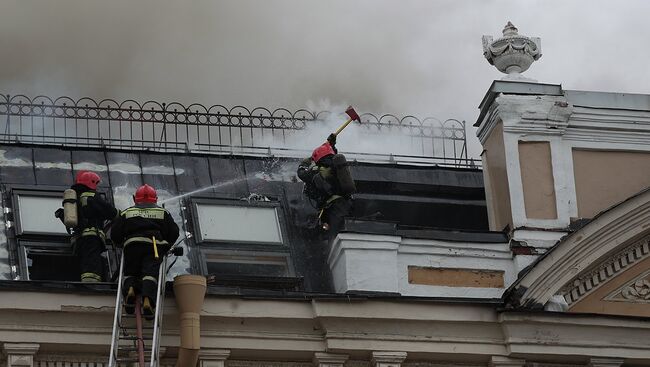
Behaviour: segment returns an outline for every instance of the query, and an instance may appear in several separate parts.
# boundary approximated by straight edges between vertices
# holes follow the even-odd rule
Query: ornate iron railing
[[[109,99],[99,101],[89,98],[72,99],[68,97],[50,98],[45,96],[29,97],[22,95],[13,96],[0,94],[0,115],[7,118],[0,118],[0,139],[4,142],[15,142],[100,147],[162,151],[199,151],[209,153],[224,153],[259,154],[263,152],[283,151],[289,155],[286,144],[291,135],[324,121],[331,116],[330,112],[313,112],[302,109],[293,112],[286,109],[248,108],[241,106],[229,108],[220,105],[206,106],[199,104],[184,105],[175,102],[169,104],[150,101],[142,103],[132,100],[120,102]],[[393,115],[377,116],[369,113],[361,114],[361,126],[374,134],[397,134],[408,139],[415,150],[409,156],[450,165],[477,165],[467,155],[465,122],[453,119],[443,121],[433,118],[419,119],[413,116],[397,117]]]

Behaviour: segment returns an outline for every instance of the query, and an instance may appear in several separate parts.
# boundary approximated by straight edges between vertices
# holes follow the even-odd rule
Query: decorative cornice
[[[589,294],[599,286],[619,274],[630,265],[650,256],[650,237],[647,237],[620,251],[604,263],[593,270],[576,278],[570,285],[563,288],[560,292],[564,297],[568,304],[570,305]]]
[[[391,352],[377,351],[372,353],[372,359],[371,363],[376,366],[388,364],[393,365],[399,365],[405,360],[407,356],[407,352]]]
[[[504,131],[526,134],[531,133],[541,135],[563,135],[566,129],[573,111],[573,106],[569,104],[564,96],[536,95],[521,95],[499,94],[490,107],[477,133],[478,138],[483,144],[498,121],[503,121]]]
[[[3,346],[4,352],[8,355],[35,355],[38,351],[40,347],[40,344],[34,343],[4,343]]]
[[[349,355],[343,354],[336,354],[320,352],[314,353],[313,362],[315,366],[326,367],[330,367],[343,366],[345,362],[349,359]]]
[[[625,360],[621,358],[591,358],[589,362],[588,367],[616,367],[620,366],[624,364]]]
[[[492,356],[489,362],[488,367],[524,367],[526,361],[522,359],[515,359],[507,357],[501,356]]]
[[[605,297],[605,300],[619,302],[626,302],[650,304],[650,270],[648,270],[623,286],[624,287],[619,288]]]
[[[257,360],[253,361],[243,360],[225,360],[225,367],[313,367],[313,364],[306,362],[298,362],[276,361],[261,361]]]

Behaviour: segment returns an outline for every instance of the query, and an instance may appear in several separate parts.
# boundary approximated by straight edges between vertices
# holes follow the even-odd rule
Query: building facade
[[[282,137],[305,120],[299,116],[279,117],[272,113],[256,127],[243,123],[242,114],[198,112],[190,108],[154,110],[116,106],[96,108],[95,115],[78,115],[89,108],[78,101],[71,105],[11,102],[9,97],[0,111],[6,117],[0,163],[3,214],[0,292],[0,340],[5,358],[0,366],[107,366],[115,298],[114,282],[87,285],[74,282],[75,270],[65,233],[51,214],[76,171],[91,168],[104,178],[101,188],[120,209],[129,205],[129,196],[142,182],[152,184],[185,233],[181,241],[188,254],[171,266],[168,281],[176,274],[198,274],[208,277],[208,289],[201,312],[199,366],[232,367],[623,366],[650,366],[650,191],[650,96],[564,90],[561,86],[516,79],[494,82],[481,103],[477,134],[483,146],[482,168],[461,154],[436,156],[440,126],[399,121],[392,125],[411,139],[414,126],[424,133],[415,135],[426,154],[419,156],[358,157],[352,167],[357,186],[354,212],[346,221],[344,230],[329,245],[313,227],[316,212],[302,196],[302,185],[294,178],[299,152],[255,146],[255,134],[265,128],[279,130]],[[175,366],[179,345],[178,312],[170,289],[164,308],[161,366]],[[106,252],[107,275],[114,274],[118,252]],[[216,122],[210,126],[196,122],[203,118]]]

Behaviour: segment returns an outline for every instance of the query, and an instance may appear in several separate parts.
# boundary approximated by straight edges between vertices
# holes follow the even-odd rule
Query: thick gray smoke
[[[0,66],[0,93],[124,99],[171,101],[193,103],[297,108],[304,108],[311,101],[330,100],[333,105],[352,103],[359,111],[460,119],[473,124],[478,112],[476,108],[492,80],[502,76],[482,58],[481,34],[498,36],[508,19],[518,26],[522,34],[542,37],[544,55],[526,75],[544,82],[561,82],[566,88],[605,90],[647,93],[650,80],[645,45],[650,26],[646,19],[650,5],[647,1],[485,1],[356,0],[304,1],[278,0],[179,1],[173,0],[112,1],[66,0],[51,1],[3,0],[0,4],[0,47],[3,56]],[[469,134],[474,154],[478,151],[476,139]]]

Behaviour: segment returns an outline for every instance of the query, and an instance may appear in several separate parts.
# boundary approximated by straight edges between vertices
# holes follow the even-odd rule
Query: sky
[[[323,108],[352,105],[360,112],[465,120],[470,127],[478,116],[478,105],[493,80],[503,77],[482,55],[481,35],[499,37],[506,22],[511,20],[523,35],[542,38],[542,57],[524,75],[542,82],[562,84],[565,89],[650,93],[649,51],[646,46],[650,27],[650,1],[550,0],[327,0],[219,0],[189,1],[167,0],[56,0],[1,0],[0,5],[0,93],[38,95],[145,100],[276,108]],[[481,150],[473,128],[467,132],[471,155],[477,157]]]

